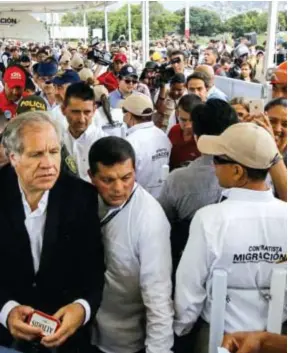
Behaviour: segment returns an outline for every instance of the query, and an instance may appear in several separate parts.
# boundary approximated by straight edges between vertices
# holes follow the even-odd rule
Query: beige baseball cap
[[[98,102],[100,102],[102,95],[105,95],[107,98],[109,95],[109,93],[107,89],[104,85],[95,85],[93,89],[94,91],[96,104]]]
[[[136,116],[149,116],[153,114],[154,110],[154,108],[152,100],[147,96],[139,93],[140,94],[133,94],[126,98],[123,103],[122,108]]]
[[[71,57],[72,56],[68,54],[70,53],[65,53],[61,56],[60,63],[64,63],[62,64],[70,62]]]
[[[237,123],[228,128],[219,136],[212,136],[204,135],[199,138],[197,145],[200,152],[204,154],[219,156],[224,155],[244,166],[255,169],[269,169],[274,163],[279,153],[277,146],[272,136],[263,128],[253,123]]]
[[[82,57],[78,54],[75,54],[71,60],[71,64],[70,64],[73,69],[78,70],[83,68],[84,66],[84,61]]]
[[[79,71],[78,73],[81,81],[85,81],[84,82],[88,80],[89,78],[94,79],[94,75],[91,69],[87,68],[84,67],[84,68]]]

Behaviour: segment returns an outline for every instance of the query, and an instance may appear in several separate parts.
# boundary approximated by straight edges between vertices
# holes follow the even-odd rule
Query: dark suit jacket
[[[34,273],[29,237],[24,224],[25,215],[16,173],[9,164],[0,170],[0,306],[0,310],[7,301],[14,300],[23,305],[29,305],[48,314],[53,314],[60,308],[78,299],[85,299],[91,306],[91,319],[95,315],[101,300],[104,281],[104,256],[98,216],[98,207],[97,192],[93,186],[81,180],[63,173],[49,193],[46,222],[39,270],[37,274]],[[7,345],[7,331],[0,323],[0,343]]]

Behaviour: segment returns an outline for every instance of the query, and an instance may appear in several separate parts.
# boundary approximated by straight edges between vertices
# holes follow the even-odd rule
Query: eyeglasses
[[[213,161],[215,165],[219,165],[232,164],[241,164],[237,162],[233,160],[232,160],[225,156],[213,156]]]
[[[124,80],[126,84],[132,84],[130,83],[137,84],[138,82],[139,81],[135,79],[135,80],[126,79]]]

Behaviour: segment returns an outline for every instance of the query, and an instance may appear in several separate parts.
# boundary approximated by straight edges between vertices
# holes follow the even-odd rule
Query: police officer
[[[136,153],[136,179],[139,184],[156,198],[159,196],[162,185],[162,166],[169,164],[170,153],[172,147],[171,143],[165,133],[154,125],[155,124],[151,121],[154,107],[151,99],[146,96],[139,94],[133,94],[124,101],[123,105],[124,121],[128,125],[127,139],[132,145]]]

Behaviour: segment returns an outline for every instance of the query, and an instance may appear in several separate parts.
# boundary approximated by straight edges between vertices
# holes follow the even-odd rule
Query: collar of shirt
[[[85,143],[85,142],[94,132],[96,128],[93,123],[94,122],[91,122],[87,129],[77,138],[74,138],[70,132],[69,127],[68,130],[68,134],[73,142],[81,143]]]
[[[242,188],[232,188],[230,189],[223,190],[222,195],[226,197],[231,201],[239,201],[260,202],[268,202],[274,200],[274,196],[271,188],[266,191],[259,191]]]
[[[99,194],[98,200],[99,198],[99,217],[101,221],[102,222],[114,212],[119,211],[124,207],[127,201],[127,200],[121,205],[116,207],[108,206]],[[129,198],[131,195],[135,190],[137,186],[137,183],[135,182]]]
[[[152,122],[144,122],[146,123],[142,123],[135,125],[127,130],[127,134],[126,135],[128,136],[134,132],[138,130],[143,129],[150,128],[154,126],[154,123]]]
[[[18,182],[24,208],[26,218],[29,216],[35,216],[35,217],[43,215],[46,212],[48,204],[49,190],[45,191],[43,195],[38,204],[38,206],[36,210],[32,211],[27,201],[23,190],[19,182]]]
[[[57,102],[56,101],[52,104],[50,104],[46,96],[42,90],[41,93],[38,95],[42,98],[43,98],[47,106],[48,110],[51,110],[57,106]]]

